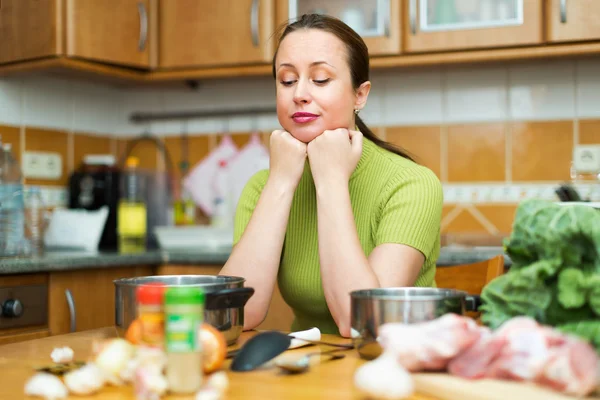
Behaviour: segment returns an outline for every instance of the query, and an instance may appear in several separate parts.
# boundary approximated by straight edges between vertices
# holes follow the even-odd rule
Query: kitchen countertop
[[[232,247],[214,248],[174,251],[151,250],[133,254],[123,254],[116,252],[55,251],[51,251],[39,257],[6,258],[0,260],[0,275],[43,272],[73,270],[91,268],[116,267],[140,265],[163,265],[168,264],[187,265],[208,265],[223,264],[227,261]],[[478,246],[474,247],[451,245],[442,248],[437,264],[441,266],[448,266],[482,261],[503,253],[502,246]],[[505,254],[505,266],[510,267],[510,260]]]
[[[360,400],[365,399],[354,386],[354,375],[357,369],[367,361],[360,358],[357,350],[345,350],[346,358],[320,363],[317,357],[312,357],[310,370],[304,374],[288,375],[283,373],[270,363],[250,372],[234,372],[229,369],[231,360],[226,360],[223,369],[228,375],[229,387],[223,398],[231,400],[242,399],[248,400],[261,399],[331,399],[336,400],[347,399]],[[100,329],[50,337],[0,346],[0,399],[13,399],[24,398],[24,385],[35,372],[33,368],[51,365],[50,354],[55,347],[69,346],[73,349],[76,361],[84,361],[89,359],[94,340],[115,337],[117,333],[114,326]],[[497,400],[516,399],[543,400],[566,400],[575,398],[560,394],[549,389],[526,383],[487,379],[475,381],[463,379],[443,373],[412,373],[416,393],[406,400],[449,400],[454,399],[469,400],[482,399]],[[107,400],[135,400],[132,385],[118,387],[114,386],[105,386],[92,398]],[[321,350],[330,350],[329,346],[319,345],[299,348],[285,352],[282,356],[298,355]],[[228,349],[237,348],[254,335],[255,331],[243,332],[237,343]],[[350,339],[346,339],[333,335],[322,335],[321,340],[329,342],[348,343]],[[163,396],[165,400],[184,397]],[[585,397],[589,399],[600,400],[600,397]],[[73,399],[82,399],[87,397],[69,397]]]

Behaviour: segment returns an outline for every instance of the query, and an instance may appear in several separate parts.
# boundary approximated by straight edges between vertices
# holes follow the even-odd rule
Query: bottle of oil
[[[138,169],[139,161],[136,157],[127,157],[126,164],[121,183],[121,197],[118,209],[118,221],[119,251],[123,253],[133,253],[142,252],[146,250],[147,228],[147,209],[145,195],[145,182],[144,177]]]

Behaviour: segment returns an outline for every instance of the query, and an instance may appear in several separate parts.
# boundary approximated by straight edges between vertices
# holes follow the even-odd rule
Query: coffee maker
[[[117,213],[120,196],[119,187],[121,172],[116,166],[115,158],[111,155],[89,155],[84,158],[83,163],[70,175],[68,187],[69,188],[68,207],[74,209],[96,210],[104,206],[108,207],[109,213],[98,247],[102,251],[116,251],[118,247],[117,222]]]

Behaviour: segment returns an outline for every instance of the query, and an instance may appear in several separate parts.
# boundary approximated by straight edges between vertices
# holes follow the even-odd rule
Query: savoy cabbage
[[[484,324],[494,329],[512,317],[523,315],[529,316],[540,322],[589,340],[600,353],[600,210],[582,205],[559,205],[548,201],[534,199],[522,201],[518,206],[510,237],[505,240],[504,249],[513,262],[508,272],[490,282],[482,291],[481,319]]]

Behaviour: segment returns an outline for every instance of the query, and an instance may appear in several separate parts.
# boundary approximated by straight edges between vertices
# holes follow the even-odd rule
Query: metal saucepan
[[[377,340],[379,326],[385,323],[395,322],[414,323],[432,320],[448,313],[455,313],[463,316],[466,311],[476,311],[480,304],[479,296],[472,296],[465,292],[451,289],[429,288],[412,288],[383,288],[355,291],[351,292],[351,322],[353,342],[361,357],[367,359],[373,359],[379,356],[382,350]]]
[[[224,335],[228,345],[235,343],[243,330],[244,318],[244,306],[254,292],[254,288],[244,287],[245,279],[240,277],[204,275],[161,275],[120,279],[114,280],[115,288],[115,325],[123,333],[138,316],[137,307],[136,291],[139,286],[150,283],[161,283],[168,287],[185,286],[199,287],[205,292],[205,305],[204,320],[221,331]]]

